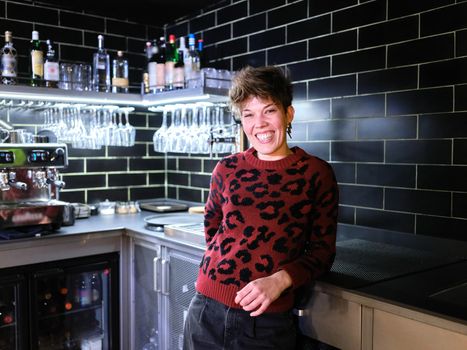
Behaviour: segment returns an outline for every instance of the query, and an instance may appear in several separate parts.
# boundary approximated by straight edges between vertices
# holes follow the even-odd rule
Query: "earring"
[[[291,137],[292,127],[291,123],[288,123],[286,128],[286,132],[288,135],[290,139]]]

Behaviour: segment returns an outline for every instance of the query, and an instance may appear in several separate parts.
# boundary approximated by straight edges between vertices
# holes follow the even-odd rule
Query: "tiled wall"
[[[467,2],[458,0],[430,0],[416,1],[394,0],[342,0],[338,1],[318,0],[237,0],[224,2],[215,9],[196,14],[191,18],[169,25],[167,32],[184,35],[192,31],[205,39],[207,55],[212,65],[236,70],[247,64],[255,66],[273,64],[289,68],[294,84],[297,113],[291,143],[329,161],[334,168],[339,182],[341,203],[339,218],[341,222],[421,234],[467,240]],[[168,160],[168,191],[173,195],[176,181],[190,184],[190,169],[206,171],[206,162],[177,158]],[[181,166],[186,167],[186,173],[174,174]],[[190,195],[184,191],[179,196]]]
[[[141,80],[141,68],[146,61],[143,54],[146,38],[158,37],[163,34],[163,28],[149,26],[134,22],[81,12],[75,12],[68,9],[51,5],[45,5],[39,1],[8,1],[0,1],[0,34],[2,43],[4,30],[12,30],[14,43],[19,55],[18,62],[20,76],[29,76],[28,52],[31,30],[38,30],[42,40],[49,38],[57,44],[60,61],[69,62],[91,63],[93,54],[97,45],[97,35],[102,33],[105,37],[105,46],[114,58],[117,50],[123,50],[130,62],[130,81],[132,85],[139,85]],[[66,186],[61,195],[62,200],[93,203],[107,199],[112,200],[124,200],[161,197],[166,196],[165,177],[165,160],[163,155],[153,153],[152,148],[152,135],[160,124],[160,116],[142,109],[131,114],[130,121],[137,129],[135,146],[130,148],[120,147],[107,147],[100,150],[82,150],[69,148],[70,166],[62,172]],[[0,109],[0,118],[10,121],[18,128],[26,128],[35,132],[39,130],[44,119],[39,111],[16,109]]]
[[[210,65],[222,68],[237,69],[247,64],[254,65],[275,64],[288,68],[294,81],[296,116],[291,143],[329,161],[334,168],[340,185],[341,202],[339,221],[346,223],[466,240],[467,210],[467,109],[467,53],[467,1],[451,0],[404,1],[400,0],[299,0],[223,0],[216,6],[168,26],[167,32],[179,36],[193,32],[204,38]],[[93,202],[105,199],[122,200],[167,196],[184,200],[202,201],[206,198],[210,173],[218,158],[153,153],[151,136],[160,124],[160,116],[140,110],[131,115],[131,123],[137,127],[137,144],[134,148],[109,147],[99,151],[70,150],[70,168],[63,172],[67,187],[62,196],[64,200]],[[20,52],[20,72],[27,74],[26,54],[31,31],[39,30],[42,39],[49,37],[59,44],[60,60],[90,62],[98,33],[104,33],[111,54],[123,48],[130,59],[132,84],[138,84],[144,58],[141,54],[145,39],[161,35],[161,28],[43,5],[39,2],[0,0],[0,32],[12,29],[16,46]],[[10,115],[15,125],[37,130],[41,122],[40,114],[17,112]],[[0,109],[0,117],[5,118],[5,111]]]

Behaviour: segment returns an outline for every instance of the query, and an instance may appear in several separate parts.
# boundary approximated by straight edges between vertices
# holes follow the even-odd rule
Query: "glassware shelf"
[[[228,89],[208,87],[190,88],[160,92],[152,94],[118,93],[112,93],[89,91],[85,91],[65,90],[56,88],[38,87],[33,87],[22,85],[0,85],[0,107],[7,107],[10,105],[14,107],[21,106],[28,107],[28,103],[32,107],[40,107],[49,103],[70,103],[96,105],[109,105],[143,107],[147,107],[178,103],[201,102],[223,102],[227,101]],[[20,101],[17,103],[12,104],[12,101]]]
[[[103,308],[103,304],[97,304],[91,306],[79,308],[63,312],[58,312],[51,314],[39,317],[39,321],[49,320],[52,319],[60,317],[68,317],[75,314],[98,310]]]
[[[0,326],[0,331],[1,329],[12,328],[16,328],[17,324],[16,326],[16,322],[11,322],[13,323],[5,324],[4,324]]]

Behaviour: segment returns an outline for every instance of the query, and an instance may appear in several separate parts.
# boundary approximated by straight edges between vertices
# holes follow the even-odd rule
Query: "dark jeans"
[[[255,317],[251,317],[248,312],[241,309],[230,308],[197,292],[190,305],[185,323],[184,336],[184,350],[254,350],[265,349],[286,350],[295,349],[296,335],[296,329],[292,312],[274,313],[268,313]]]

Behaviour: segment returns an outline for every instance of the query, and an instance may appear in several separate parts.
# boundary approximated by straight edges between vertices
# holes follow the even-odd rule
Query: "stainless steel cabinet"
[[[167,245],[163,242],[134,238],[132,246],[133,264],[131,321],[132,329],[131,335],[132,339],[132,350],[142,350],[146,344],[150,342],[150,337],[157,338],[157,349],[166,350],[177,350],[182,349],[183,339],[183,325],[190,302],[195,292],[195,285],[201,253],[198,249],[185,249],[181,247]],[[154,336],[156,330],[158,336]]]

